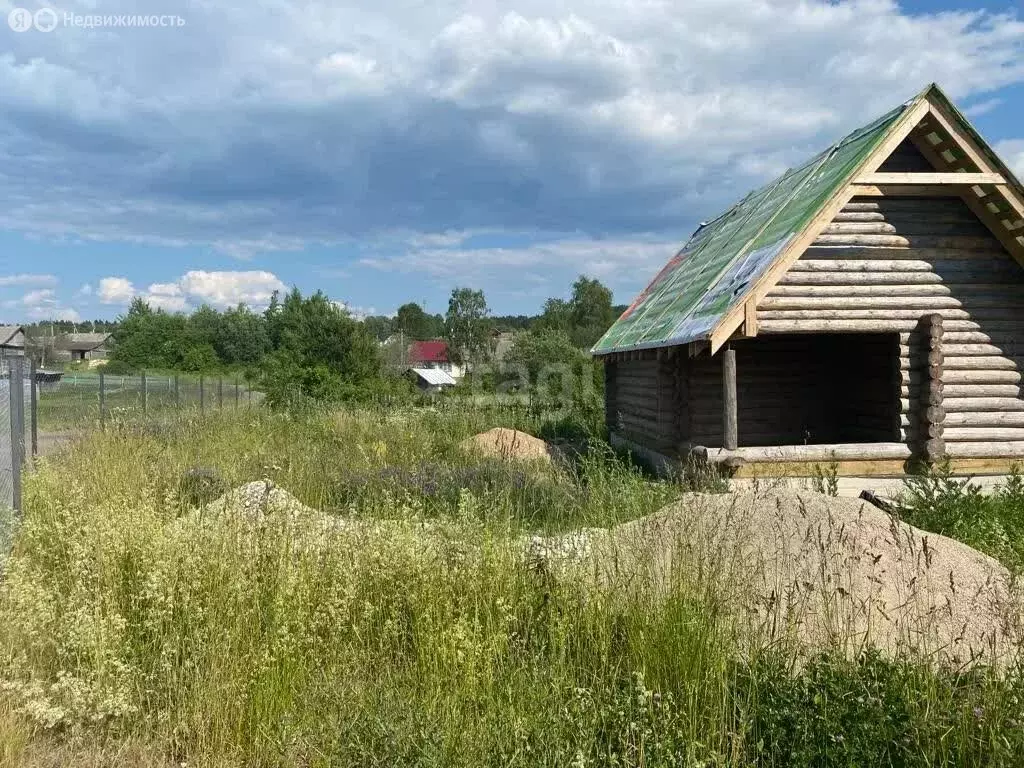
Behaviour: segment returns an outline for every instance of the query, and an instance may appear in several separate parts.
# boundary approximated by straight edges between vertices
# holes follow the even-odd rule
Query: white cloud
[[[148,288],[144,297],[151,307],[172,312],[186,311],[192,308],[178,283],[152,283]]]
[[[178,282],[181,292],[191,298],[221,308],[233,306],[242,303],[254,306],[262,306],[268,304],[274,291],[285,291],[287,286],[275,275],[267,271],[210,271],[194,270],[186,273]]]
[[[78,289],[77,295],[83,297],[87,297],[92,295],[93,291],[91,284],[85,283]]]
[[[137,296],[142,298],[152,307],[174,312],[189,310],[200,304],[207,304],[219,308],[231,307],[241,303],[256,307],[268,305],[273,291],[286,291],[286,285],[273,273],[265,271],[213,271],[191,270],[172,282],[152,283],[143,291],[139,291],[129,279],[122,277],[107,277],[99,280],[98,295],[103,304],[126,304]]]
[[[74,322],[80,321],[79,313],[74,309],[61,306],[55,290],[48,288],[29,291],[18,299],[8,300],[3,303],[3,307],[20,310],[28,320],[34,321],[55,320],[68,320]]]
[[[10,125],[0,138],[4,182],[0,187],[0,227],[46,235],[179,246],[200,244],[237,257],[370,237],[399,230],[443,238],[450,232],[503,230],[629,238],[640,232],[688,231],[765,178],[900,102],[934,79],[980,112],[997,108],[998,88],[1024,81],[1024,26],[1017,12],[907,12],[894,0],[813,1],[807,0],[692,0],[686,3],[522,0],[485,4],[448,0],[418,5],[389,0],[367,5],[283,0],[274,4],[203,3],[189,6],[188,34],[136,34],[132,30],[8,36],[0,60],[0,108]],[[130,0],[104,0],[104,14],[136,12]]]
[[[134,285],[127,279],[123,277],[105,277],[99,280],[97,293],[101,303],[106,304],[127,304],[135,296],[136,292]]]
[[[57,277],[51,274],[15,274],[0,276],[0,286],[33,285],[54,285],[58,282]]]

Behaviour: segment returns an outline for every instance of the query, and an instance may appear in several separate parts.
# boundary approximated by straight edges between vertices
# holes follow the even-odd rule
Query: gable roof
[[[19,333],[23,332],[23,326],[13,325],[8,326],[0,326],[0,346],[5,346],[24,347],[24,340],[12,343],[12,341]]]
[[[112,334],[108,332],[96,332],[94,333],[69,333],[61,335],[55,342],[56,347],[63,350],[90,351],[102,346],[111,338]]]
[[[445,363],[450,362],[448,346],[445,341],[434,340],[436,341],[417,341],[410,344],[408,356],[408,363],[413,366],[422,363]]]
[[[439,369],[421,368],[414,367],[409,369],[419,378],[429,385],[434,386],[453,386],[457,383],[451,375],[444,371]]]
[[[960,142],[967,157],[975,157],[969,145],[975,144],[977,170],[997,169],[1007,182],[1001,191],[1008,192],[1005,224],[1008,231],[1015,215],[1024,220],[1024,191],[1018,181],[934,83],[911,100],[847,136],[817,156],[747,196],[723,214],[699,228],[591,350],[597,354],[672,346],[695,341],[711,341],[712,353],[744,323],[745,303],[755,301],[781,274],[777,269],[798,254],[853,194],[852,182],[865,172],[874,171],[925,117],[931,115],[941,124],[947,117],[953,124],[949,133],[963,132]]]

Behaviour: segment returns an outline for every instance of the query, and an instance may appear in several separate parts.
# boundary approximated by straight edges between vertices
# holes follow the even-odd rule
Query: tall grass
[[[92,437],[36,471],[25,484],[26,513],[0,587],[0,713],[0,738],[9,735],[8,763],[28,762],[42,743],[63,761],[101,764],[483,766],[1014,765],[1024,751],[1019,675],[989,670],[958,672],[868,655],[853,659],[825,654],[797,665],[791,648],[740,648],[718,592],[681,563],[658,599],[640,589],[605,594],[525,563],[517,536],[527,530],[613,523],[649,513],[677,494],[595,448],[568,469],[497,467],[457,448],[464,436],[490,425],[471,415],[344,413],[330,418],[296,419],[253,412],[147,430],[126,429]],[[319,527],[312,535],[285,516],[255,524],[241,517],[195,515],[178,494],[183,470],[196,466],[215,468],[230,485],[269,475],[308,504],[346,518],[389,519],[388,525]],[[441,494],[424,489],[424,466],[440,467]]]

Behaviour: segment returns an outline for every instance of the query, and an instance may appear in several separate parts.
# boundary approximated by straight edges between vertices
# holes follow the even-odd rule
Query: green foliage
[[[1024,751],[1024,731],[1019,727],[1022,687],[1020,677],[937,671],[920,662],[887,660],[874,651],[850,660],[829,653],[818,656],[797,672],[788,661],[771,655],[739,668],[737,698],[748,733],[745,752],[750,764],[835,767],[872,766],[1011,766]]]
[[[1019,572],[1024,571],[1024,484],[1018,467],[1014,466],[1008,481],[989,495],[985,495],[980,487],[969,478],[955,477],[948,461],[920,474],[909,477],[902,498],[905,521],[919,528],[960,540],[1000,560],[1008,567]]]
[[[829,496],[836,497],[839,495],[839,464],[834,458],[823,469],[819,464],[815,464],[813,470],[812,487],[815,491]]]
[[[438,317],[427,314],[418,303],[405,303],[398,308],[393,326],[394,332],[402,333],[406,342],[418,340],[428,340],[440,337],[444,329],[443,323]]]
[[[580,276],[574,284],[572,298],[569,304],[572,338],[580,346],[589,349],[615,321],[616,315],[612,307],[612,292],[596,279]]]
[[[151,309],[142,298],[135,298],[114,332],[114,347],[111,360],[132,370],[181,370],[195,372],[209,372],[231,367],[257,365],[270,350],[265,318],[242,305],[222,312],[205,305],[198,308],[189,316]]]
[[[488,318],[488,308],[483,291],[464,288],[454,288],[449,301],[448,310],[445,319],[444,334],[452,354],[461,362],[483,362],[487,357],[490,337],[491,325]]]
[[[542,313],[533,325],[534,330],[560,331],[566,334],[577,347],[589,349],[612,324],[620,313],[612,306],[612,292],[598,280],[582,275],[573,283],[571,299],[550,298],[545,302]]]
[[[496,419],[465,407],[448,411],[352,411],[306,418],[257,410],[157,429],[87,435],[56,461],[46,461],[26,477],[24,517],[0,583],[0,733],[11,764],[21,764],[9,712],[32,745],[112,746],[113,759],[52,759],[38,764],[352,765],[725,767],[777,766],[942,768],[1017,766],[1024,751],[1024,679],[1018,669],[945,669],[915,657],[884,659],[872,652],[851,659],[836,651],[799,657],[786,646],[757,647],[738,639],[728,619],[731,593],[720,594],[702,576],[724,564],[698,561],[700,546],[663,574],[657,596],[646,589],[590,589],[583,578],[558,578],[542,561],[524,557],[523,530],[604,526],[648,515],[675,497],[676,487],[651,481],[604,450],[588,450],[569,470],[500,463],[463,453],[458,446],[466,436],[498,424],[539,431],[545,416]],[[253,520],[248,514],[188,513],[183,502],[202,503],[220,487],[267,476],[308,504],[343,516],[340,521],[296,508]]]
[[[395,331],[395,322],[393,318],[386,316],[374,315],[365,317],[362,322],[368,331],[376,338],[378,342],[383,342],[389,338]]]
[[[275,350],[266,357],[260,372],[260,383],[266,394],[267,403],[273,407],[296,407],[308,401],[319,403],[335,402],[357,396],[363,388],[378,380],[381,372],[377,344],[364,326],[350,317],[345,311],[320,292],[304,298],[296,288],[280,303],[272,304],[266,314],[268,336]]]

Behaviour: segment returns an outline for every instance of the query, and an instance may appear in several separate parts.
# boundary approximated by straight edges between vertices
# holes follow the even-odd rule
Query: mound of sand
[[[1009,573],[997,561],[957,541],[908,526],[862,500],[777,489],[733,494],[687,494],[656,514],[608,529],[583,529],[552,537],[530,536],[509,540],[509,555],[606,594],[656,600],[681,588],[709,606],[718,604],[740,634],[759,644],[793,640],[808,649],[844,647],[849,653],[871,646],[891,654],[909,648],[946,663],[969,664],[978,659],[1008,662],[1016,658],[1024,638],[1024,605]],[[304,505],[283,489],[266,480],[245,484],[179,520],[184,535],[201,535],[205,525],[241,521],[254,533],[282,525],[311,547],[361,546],[399,536],[407,537],[416,550],[443,559],[473,557],[479,543],[465,541],[459,525],[442,521],[360,521],[328,515]]]
[[[202,516],[215,518],[223,516],[237,515],[255,523],[260,523],[273,518],[279,519],[288,518],[292,520],[301,519],[312,521],[324,521],[329,517],[321,512],[305,505],[285,490],[277,486],[270,480],[261,480],[247,483],[229,491],[222,496],[211,502],[200,512]]]
[[[513,429],[498,427],[464,440],[460,447],[464,450],[490,458],[497,458],[506,460],[551,462],[555,450],[543,440]]]
[[[585,545],[576,533],[530,546],[532,553],[544,553],[579,576],[584,573],[604,588],[659,595],[682,583],[710,590],[747,632],[753,631],[763,639],[794,638],[812,648],[841,643],[852,652],[869,645],[888,652],[912,648],[948,662],[967,663],[981,657],[1004,660],[1016,654],[1023,636],[1021,604],[1009,573],[997,561],[957,541],[913,528],[860,500],[830,497],[812,492],[774,491],[736,494],[689,494],[652,516],[599,532],[589,531]]]

